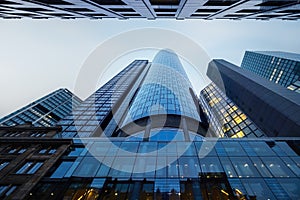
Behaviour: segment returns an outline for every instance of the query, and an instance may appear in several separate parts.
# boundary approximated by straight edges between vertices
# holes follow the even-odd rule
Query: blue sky
[[[210,21],[198,20],[157,20],[153,21],[143,20],[90,20],[86,19],[68,20],[33,20],[29,19],[15,20],[4,20],[0,19],[0,86],[1,91],[0,118],[60,87],[65,87],[73,91],[77,76],[83,64],[90,54],[102,43],[121,33],[137,29],[150,28],[161,28],[177,32],[189,38],[202,47],[211,58],[223,58],[239,66],[245,50],[276,50],[300,53],[300,21],[266,21],[244,20],[239,21],[225,20],[214,20]],[[138,59],[152,59],[155,51],[149,51],[144,54],[138,53],[124,56],[106,76],[106,80],[130,63],[134,57],[138,55]],[[81,98],[86,98],[89,92],[76,93]]]

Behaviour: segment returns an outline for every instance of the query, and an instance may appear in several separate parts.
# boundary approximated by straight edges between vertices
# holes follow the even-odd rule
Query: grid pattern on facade
[[[89,97],[75,109],[74,109],[70,115],[61,120],[61,121],[57,124],[63,126],[62,137],[87,137],[91,136],[104,120],[112,110],[117,101],[121,100],[120,99],[130,87],[130,85],[137,76],[144,68],[147,65],[148,61],[142,60],[136,60],[123,70],[115,76],[108,82],[99,89]]]
[[[23,124],[30,122],[36,126],[42,126],[47,127],[55,125],[59,120],[66,116],[71,112],[72,108],[77,106],[82,102],[79,98],[72,94],[69,90],[65,89],[59,89],[26,106],[0,119],[0,125],[5,126],[11,126]]]
[[[49,18],[61,18],[65,19],[82,18],[98,19],[105,18],[116,18],[120,19],[135,18],[141,18],[154,19],[158,18],[195,19],[256,19],[267,20],[272,19],[295,20],[299,19],[300,15],[300,6],[298,0],[222,0],[160,0],[146,0],[142,1],[130,0],[56,0],[6,0],[0,2],[0,17],[5,18],[21,18],[26,17],[38,19]]]
[[[170,115],[170,114],[182,116],[187,116],[196,120],[201,121],[194,102],[190,92],[191,85],[177,55],[173,52],[166,50],[161,50],[155,57],[147,74],[129,110],[125,123],[153,115]]]
[[[298,93],[300,93],[300,81],[297,81],[293,83],[287,87],[288,89],[294,91]]]
[[[203,106],[204,107],[210,121],[210,125],[213,130],[217,135],[215,136],[220,137],[263,137],[264,135],[262,131],[249,119],[246,114],[242,112],[240,108],[231,100],[213,83],[211,83],[205,88],[201,91],[200,96],[201,101]]]
[[[283,52],[256,52],[246,51],[242,62],[241,67],[248,70],[253,72],[273,82],[281,85],[287,87],[298,80],[299,80],[300,76],[300,56],[296,54],[289,53]]]
[[[98,138],[98,139],[88,139],[84,140],[85,146],[82,146],[81,141],[76,141],[73,149],[67,156],[62,159],[48,177],[53,182],[63,179],[72,179],[72,177],[83,178],[91,178],[104,184],[106,177],[117,182],[122,180],[141,181],[154,181],[154,188],[152,188],[151,193],[157,192],[158,187],[161,192],[166,192],[170,194],[175,191],[176,195],[184,192],[184,188],[180,187],[180,183],[188,180],[186,179],[197,179],[199,176],[213,174],[217,178],[217,174],[224,173],[232,188],[237,189],[245,195],[254,196],[258,199],[262,199],[266,198],[273,199],[284,197],[293,199],[299,197],[299,184],[300,179],[299,156],[293,149],[291,144],[298,146],[300,141],[289,141],[266,139],[268,140],[228,139],[206,139],[195,141],[191,143],[187,142],[173,141],[158,142],[128,141],[117,140],[112,143]],[[115,188],[114,192],[121,193],[120,188]],[[43,190],[42,192],[51,192],[52,188],[49,188],[50,191]],[[131,153],[139,153],[132,157]],[[183,150],[184,154],[178,154]],[[85,150],[88,145],[89,151]],[[201,196],[200,192],[197,197]]]

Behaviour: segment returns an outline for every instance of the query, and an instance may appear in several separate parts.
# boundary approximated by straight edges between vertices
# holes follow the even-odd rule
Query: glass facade
[[[71,113],[73,107],[75,107],[82,102],[79,98],[72,94],[69,90],[65,89],[59,89],[26,106],[0,119],[0,125],[5,126],[9,126],[20,125],[25,123],[30,122],[35,126],[40,126],[47,127],[55,125],[58,121],[66,116]]]
[[[202,91],[199,100],[191,89],[191,85],[177,55],[170,50],[161,50],[155,57],[152,64],[145,60],[136,60],[115,76],[57,123],[63,128],[43,127],[15,127],[14,132],[9,127],[0,127],[0,134],[3,138],[0,142],[0,199],[82,199],[86,200],[121,199],[142,200],[195,199],[199,200],[222,199],[244,200],[261,199],[300,199],[300,181],[300,138],[267,138],[243,112],[212,83]],[[214,134],[208,135],[204,127],[205,117],[202,110],[204,110],[210,123],[209,130]],[[43,131],[43,129],[60,134],[62,139]]]
[[[60,121],[59,121],[58,125],[61,125],[63,127],[62,136],[66,138],[75,137],[90,137],[95,135],[100,136],[103,132],[104,127],[100,127],[106,119],[108,121],[114,120],[112,114],[113,109],[117,110],[119,105],[124,99],[131,88],[134,82],[147,65],[149,61],[141,60],[136,60],[100,88],[77,107],[73,110],[71,114]],[[112,130],[107,134],[112,134],[114,130]]]
[[[112,194],[122,195],[124,199],[137,195],[137,199],[154,199],[161,195],[168,199],[173,196],[178,198],[182,195],[188,195],[187,190],[191,190],[190,199],[211,199],[215,195],[224,195],[229,199],[237,198],[238,194],[247,198],[254,196],[258,199],[294,199],[299,196],[300,177],[299,158],[299,140],[253,139],[210,139],[195,135],[198,139],[190,143],[183,140],[155,141],[133,141],[123,138],[117,138],[113,141],[109,141],[99,138],[93,138],[81,140],[74,139],[74,147],[63,156],[58,163],[30,194],[29,199],[35,199],[40,196],[48,196],[56,190],[56,198],[75,197],[79,191],[94,189],[98,197],[104,197],[108,198]],[[52,187],[62,181],[65,185],[59,189]],[[73,188],[76,180],[81,183],[88,182]],[[142,198],[146,191],[149,193],[149,198]],[[224,181],[224,186],[217,185]],[[210,176],[216,179],[211,181]],[[144,189],[146,183],[148,190]],[[73,190],[72,196],[69,190]],[[93,187],[94,183],[98,187]],[[217,190],[213,192],[209,190]]]
[[[167,50],[161,50],[155,57],[148,72],[135,97],[130,107],[124,122],[125,125],[136,120],[154,115],[170,115],[185,116],[193,119],[197,121],[201,121],[195,103],[191,94],[191,85],[180,61],[178,57],[174,52]]]
[[[276,52],[260,51],[256,52],[246,51],[241,66],[243,68],[253,72],[260,76],[265,78],[273,82],[281,85],[285,87],[289,86],[300,79],[300,55],[292,53],[284,52]]]
[[[234,138],[239,137],[237,138],[246,137],[263,137],[264,133],[259,129],[245,113],[231,100],[213,83],[211,83],[200,92],[200,98],[201,104],[206,112],[209,119],[210,127],[215,137],[230,137]]]
[[[287,87],[288,89],[294,91],[298,93],[300,93],[300,80],[297,81],[293,83]]]

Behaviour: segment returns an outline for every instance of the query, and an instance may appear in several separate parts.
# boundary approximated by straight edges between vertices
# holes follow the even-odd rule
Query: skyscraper
[[[299,123],[300,115],[300,103],[299,94],[289,90],[262,77],[243,68],[234,65],[224,60],[214,60],[209,63],[207,74],[208,76],[224,94],[234,102],[267,136],[272,137],[283,136],[281,137],[292,136],[297,137],[299,136],[300,122]]]
[[[209,126],[212,133],[211,135],[215,137],[230,137],[234,138],[251,137],[264,137],[265,135],[260,129],[233,101],[224,94],[214,83],[211,83],[200,92],[200,96],[201,104],[207,114],[209,121],[210,126]]]
[[[155,57],[152,63],[144,60],[137,60],[133,62],[83,102],[68,116],[59,122],[62,126],[61,132],[63,139],[55,138],[49,140],[48,146],[32,146],[21,141],[9,144],[0,149],[1,153],[6,152],[6,156],[0,158],[3,162],[3,178],[7,174],[16,180],[20,177],[37,177],[38,181],[28,183],[0,181],[0,197],[4,199],[104,199],[214,199],[296,199],[300,197],[300,192],[299,143],[299,138],[235,138],[228,138],[206,137],[208,129],[206,117],[199,104],[199,100],[191,87],[187,76],[176,54],[169,50],[161,50]],[[9,157],[11,149],[18,149],[12,151],[16,158],[31,156],[26,159],[19,159],[19,164],[15,166],[5,160]],[[24,154],[24,145],[29,149],[28,154]],[[50,165],[48,159],[53,159]]]
[[[254,52],[250,51],[246,51],[244,57],[242,61],[241,67],[269,80],[277,84],[287,87],[300,80],[300,54],[291,53],[287,52],[265,51],[256,51]]]
[[[18,110],[0,119],[0,126],[11,126],[18,125],[30,122],[35,126],[51,126],[55,125],[58,121],[68,115],[72,111],[72,106],[75,107],[82,102],[79,98],[72,94],[69,90],[65,89],[59,89],[41,98]]]

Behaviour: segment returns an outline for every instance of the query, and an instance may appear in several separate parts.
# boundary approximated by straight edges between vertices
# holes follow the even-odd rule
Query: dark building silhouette
[[[250,19],[267,20],[272,19],[291,20],[295,20],[299,19],[299,0],[209,0],[145,0],[141,1],[133,0],[49,0],[32,0],[28,1],[4,0],[0,2],[0,17],[5,19],[16,18],[31,18],[35,19],[54,18],[70,19],[79,18],[99,19],[106,18],[111,18],[126,19],[137,18],[158,19],[162,18],[185,19],[204,19],[208,20],[215,19],[232,19],[236,20],[243,19]]]

